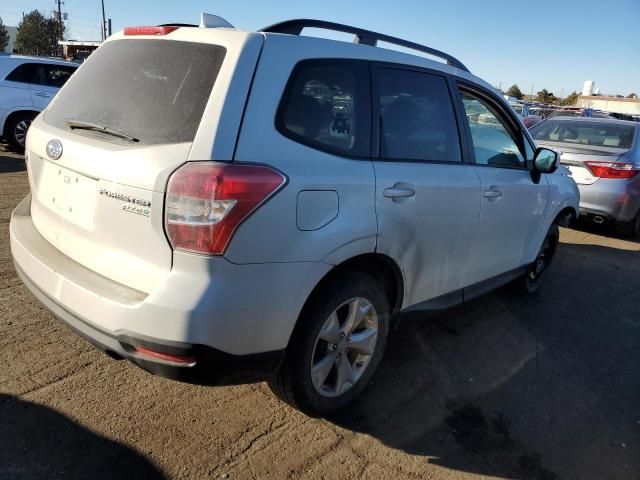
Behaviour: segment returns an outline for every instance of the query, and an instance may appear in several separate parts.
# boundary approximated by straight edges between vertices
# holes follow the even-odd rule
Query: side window
[[[475,154],[476,164],[500,167],[522,168],[526,166],[525,158],[495,108],[484,100],[469,93],[462,91],[462,99],[472,139]]]
[[[43,84],[42,73],[42,69],[39,65],[35,64],[22,64],[15,68],[6,78],[6,80],[11,81],[23,83],[39,84]]]
[[[370,96],[368,67],[367,62],[335,60],[314,60],[301,62],[294,71],[283,97],[276,122],[280,132],[298,142],[326,151],[353,156],[368,156],[370,145]]]
[[[392,68],[378,68],[378,82],[380,121],[380,157],[387,159],[461,162],[461,157],[458,133],[451,99],[445,77],[415,71]]]
[[[49,65],[45,67],[45,85],[58,88],[62,87],[64,84],[75,71],[75,68],[71,67],[54,65]]]

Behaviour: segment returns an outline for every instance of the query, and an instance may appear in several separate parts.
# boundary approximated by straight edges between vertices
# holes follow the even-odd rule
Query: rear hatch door
[[[172,251],[164,232],[164,194],[169,175],[188,160],[231,159],[237,130],[246,94],[262,43],[262,36],[229,30],[222,31],[188,28],[157,38],[147,36],[126,38],[120,34],[100,47],[70,79],[46,111],[32,125],[28,138],[27,151],[32,201],[31,211],[34,225],[47,240],[72,259],[102,275],[135,289],[150,293],[171,269]],[[230,84],[238,86],[233,102],[226,101]],[[223,140],[217,142],[222,115],[225,119]],[[240,55],[244,61],[242,69],[236,69]]]

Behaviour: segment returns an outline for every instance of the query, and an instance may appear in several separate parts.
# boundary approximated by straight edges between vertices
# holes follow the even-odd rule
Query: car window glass
[[[440,76],[414,71],[381,67],[378,71],[380,121],[380,157],[390,159],[403,159],[433,161],[461,161],[461,157],[458,134],[451,100],[445,78]]]
[[[42,70],[40,66],[36,64],[22,64],[15,68],[6,78],[6,80],[15,82],[37,84],[42,84]]]
[[[295,72],[283,99],[279,124],[282,133],[298,141],[318,148],[356,156],[367,156],[369,149],[369,105],[368,74],[366,64],[360,62],[328,61],[310,61],[302,64]]]
[[[50,65],[45,68],[45,85],[58,88],[62,87],[64,84],[75,70],[75,68],[71,67],[64,66]]]
[[[486,102],[464,91],[462,97],[466,116],[471,134],[475,155],[476,164],[503,167],[521,168],[526,166],[525,160],[516,143],[505,126],[502,120]]]
[[[629,148],[632,146],[634,134],[634,126],[621,124],[594,121],[570,120],[548,120],[532,129],[532,134],[535,140],[578,144],[602,147]]]
[[[83,66],[81,70],[73,74],[43,116],[45,122],[58,128],[68,129],[67,119],[91,123],[123,132],[138,139],[140,145],[152,145],[187,142],[193,142],[218,74],[222,67],[226,52],[224,47],[212,44],[144,39],[109,41],[100,47]],[[110,142],[121,142],[116,137],[103,135],[98,132],[76,129],[73,134],[89,136]]]

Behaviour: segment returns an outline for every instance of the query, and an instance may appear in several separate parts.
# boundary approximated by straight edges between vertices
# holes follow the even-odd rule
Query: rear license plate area
[[[93,229],[95,213],[97,181],[66,168],[44,161],[38,188],[38,196],[41,203],[57,214],[70,222],[88,230]]]

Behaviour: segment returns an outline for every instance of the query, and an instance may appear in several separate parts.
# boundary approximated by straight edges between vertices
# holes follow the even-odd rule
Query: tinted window
[[[463,91],[463,103],[473,143],[476,164],[503,167],[525,167],[525,159],[511,135],[504,121],[496,108],[484,100]]]
[[[71,74],[75,72],[76,68],[67,66],[51,65],[46,65],[44,71],[44,81],[45,85],[58,88],[61,88],[71,75]]]
[[[225,55],[225,48],[213,45],[174,41],[137,39],[107,42],[96,51],[82,69],[71,77],[45,115],[46,122],[60,128],[68,128],[65,121],[69,119],[105,126],[138,138],[141,144],[175,143],[192,141],[200,121]],[[73,130],[76,134],[96,136],[107,141],[119,141],[113,137],[107,137],[95,132]]]
[[[284,95],[277,124],[280,131],[295,140],[323,150],[355,156],[368,156],[369,152],[370,108],[369,109],[370,96],[368,82],[368,67],[366,62],[322,60],[301,62],[294,72]]]
[[[380,154],[382,158],[434,161],[461,161],[460,147],[453,108],[446,81],[443,77],[414,71],[386,68],[379,68],[378,73],[380,120]]]
[[[43,82],[43,69],[41,65],[33,64],[22,64],[15,68],[6,78],[6,80],[23,83],[42,84]]]
[[[594,121],[568,120],[562,121],[548,120],[531,128],[531,132],[535,140],[568,143],[604,147],[629,148],[632,146],[634,134],[634,126],[603,122]]]

